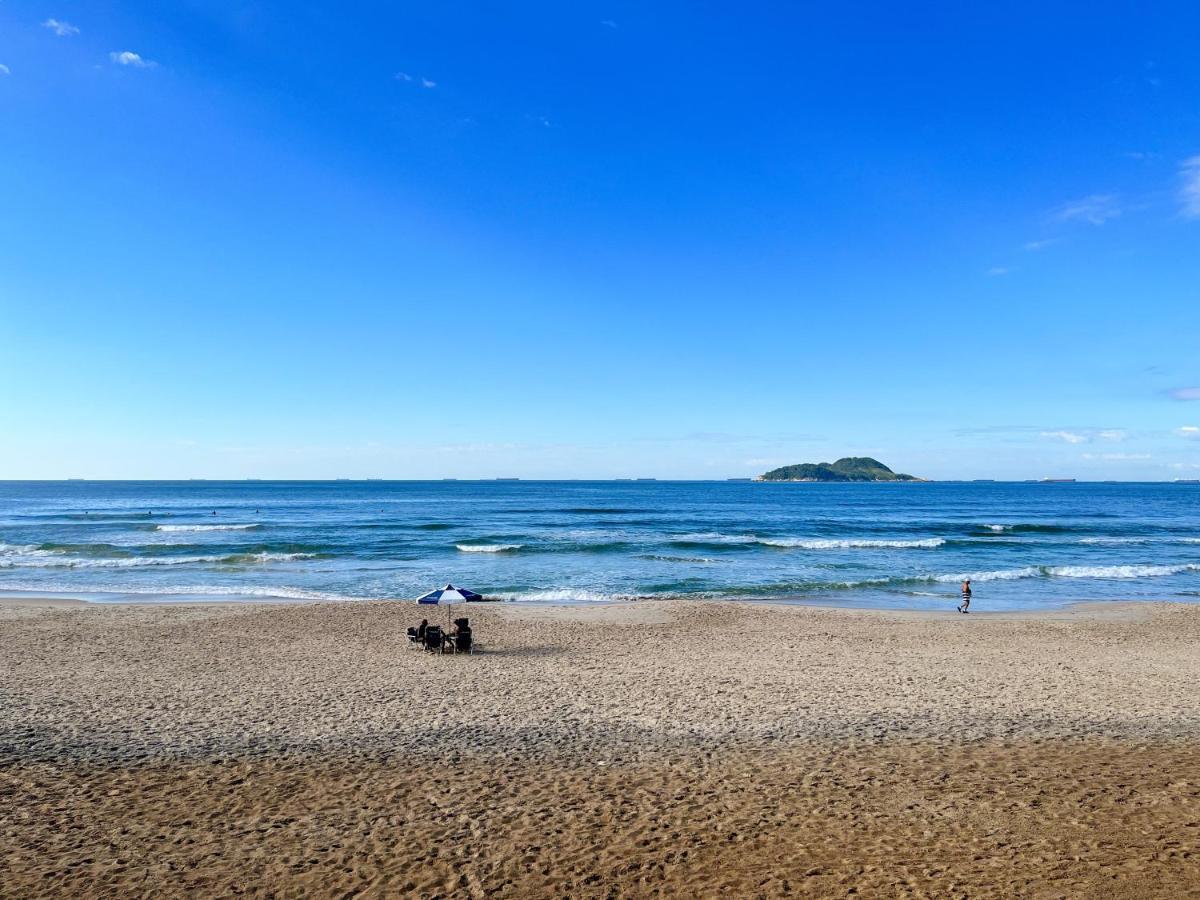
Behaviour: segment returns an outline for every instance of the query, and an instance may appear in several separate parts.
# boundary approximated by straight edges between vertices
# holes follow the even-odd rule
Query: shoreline
[[[227,594],[134,594],[127,592],[88,592],[0,590],[0,606],[29,607],[47,606],[104,607],[265,607],[390,604],[418,606],[413,598],[302,598]],[[770,598],[665,596],[596,601],[490,599],[470,604],[467,609],[487,607],[516,607],[524,609],[558,609],[622,608],[632,605],[671,603],[734,604],[752,607],[804,608],[828,611],[842,611],[942,618],[945,612],[954,612],[959,598],[948,591],[945,609],[828,602],[824,600]],[[1186,606],[1200,605],[1200,597],[1163,597],[1154,599],[1072,600],[1030,608],[989,609],[976,598],[977,608],[970,611],[971,616],[992,618],[1009,617],[1017,619],[1081,614],[1089,612],[1122,610],[1122,614],[1140,607],[1167,604]]]

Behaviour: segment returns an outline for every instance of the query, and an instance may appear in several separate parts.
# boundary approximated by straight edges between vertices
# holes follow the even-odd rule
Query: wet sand
[[[681,602],[589,607],[470,606],[481,653],[442,658],[408,649],[403,630],[420,612],[409,604],[147,607],[6,603],[0,613],[0,895],[7,896],[711,896],[1200,896],[1200,607],[1165,604],[1084,606],[1046,614],[919,614]]]

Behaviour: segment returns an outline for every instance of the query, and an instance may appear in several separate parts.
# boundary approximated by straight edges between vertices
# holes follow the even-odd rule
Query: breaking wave
[[[761,544],[774,547],[808,549],[812,550],[847,549],[934,549],[947,543],[944,538],[932,538],[908,540],[863,539],[764,539],[757,540]]]
[[[608,593],[585,589],[574,590],[570,589],[552,589],[546,590],[498,594],[500,599],[512,602],[533,602],[562,603],[583,602],[592,603],[623,602],[638,599],[635,595]]]
[[[190,565],[248,565],[281,562],[317,558],[320,554],[270,552],[238,553],[218,555],[168,556],[143,556],[96,558],[84,558],[70,555],[63,551],[43,549],[35,545],[18,546],[0,545],[0,569],[31,568],[116,569]]]
[[[456,544],[456,549],[462,552],[483,553],[500,553],[514,551],[521,549],[524,545],[520,544]]]
[[[960,582],[968,579],[974,582],[1002,581],[1038,577],[1044,574],[1042,567],[1035,566],[1021,567],[1023,568],[937,575],[929,577],[927,580],[943,583],[949,583]]]
[[[1107,578],[1126,579],[1167,576],[1196,571],[1200,571],[1200,564],[1179,564],[1175,565],[1130,565],[1086,566],[1076,565],[1045,567],[1046,574],[1057,577],[1078,578]]]
[[[248,524],[210,524],[170,525],[157,525],[154,530],[162,532],[202,532],[241,531],[257,529],[262,527],[258,522]]]

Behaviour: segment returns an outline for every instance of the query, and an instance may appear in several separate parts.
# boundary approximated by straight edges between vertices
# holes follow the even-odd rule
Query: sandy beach
[[[903,613],[678,601],[571,607],[482,605],[469,608],[481,652],[440,657],[409,649],[403,630],[421,617],[411,603],[119,606],[5,600],[0,611],[0,893],[4,896],[398,896],[559,897],[711,896],[1200,897],[1200,606],[1165,604],[1094,604],[1032,614]]]

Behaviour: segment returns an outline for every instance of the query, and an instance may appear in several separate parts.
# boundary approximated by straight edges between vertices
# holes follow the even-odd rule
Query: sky
[[[747,477],[783,464],[865,454],[924,478],[1200,479],[1200,7],[1193,3],[798,3],[752,2],[394,3],[0,1],[0,478],[468,478]]]

